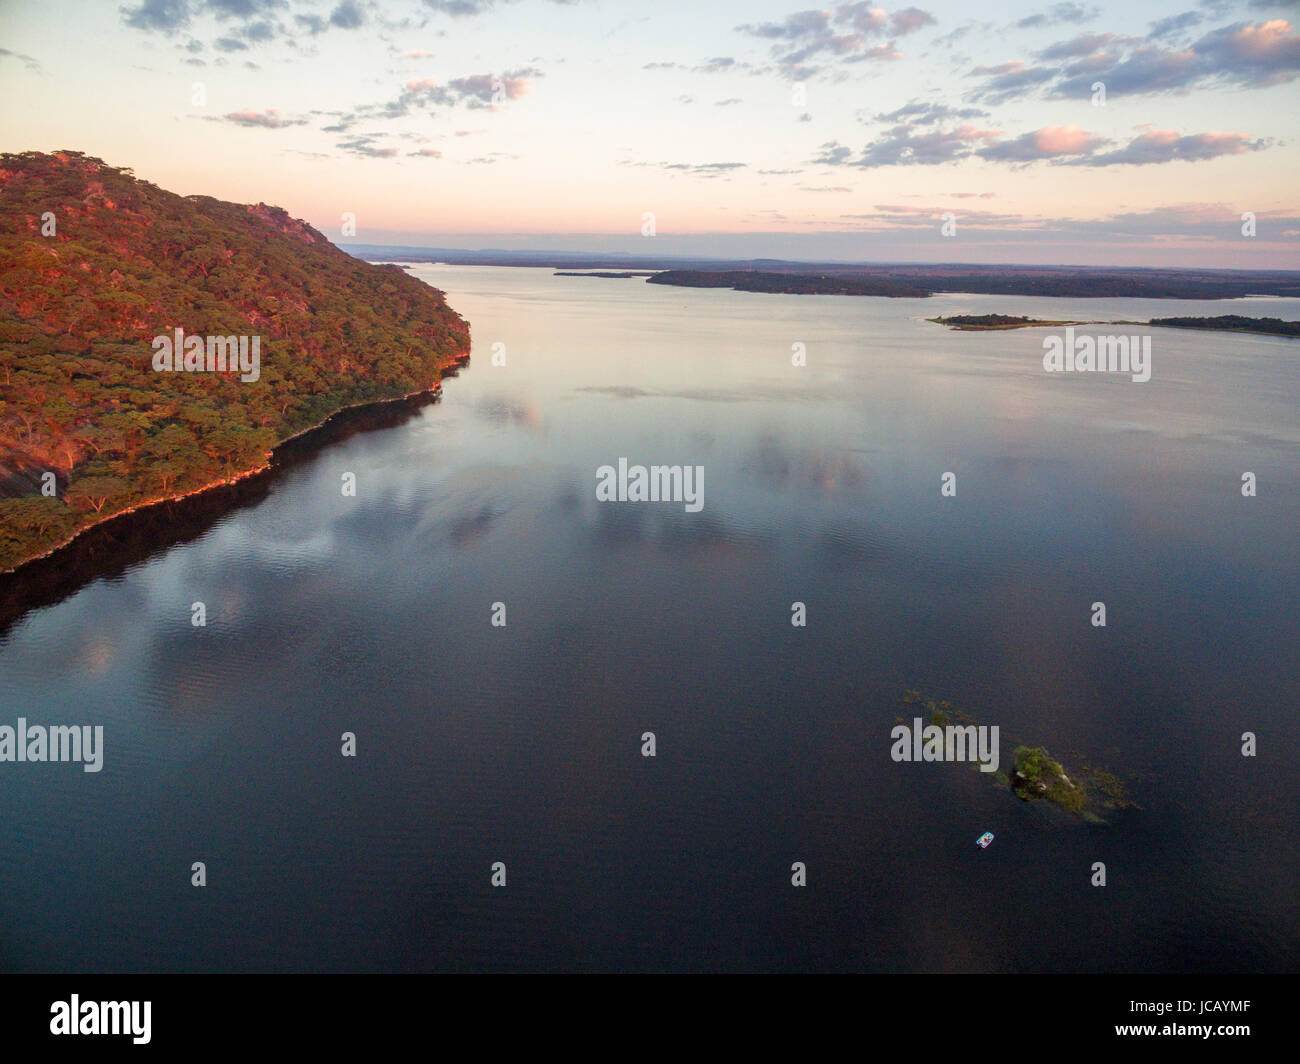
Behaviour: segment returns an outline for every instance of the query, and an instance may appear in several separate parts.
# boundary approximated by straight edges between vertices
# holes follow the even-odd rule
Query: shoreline
[[[155,551],[195,537],[229,512],[264,497],[275,474],[356,433],[399,424],[441,398],[443,381],[456,375],[471,359],[467,350],[442,367],[440,379],[430,387],[398,396],[338,407],[321,420],[278,441],[260,465],[183,492],[140,502],[94,522],[52,547],[0,572],[0,635],[23,614],[66,597],[99,575],[112,575]]]
[[[1110,321],[1074,321],[1032,320],[995,324],[980,324],[958,323],[942,317],[924,319],[928,322],[940,325],[952,331],[1004,331],[1013,329],[1070,327],[1086,325],[1117,324],[1143,324],[1145,323]]]
[[[952,262],[903,262],[674,256],[587,252],[495,251],[347,242],[337,246],[361,261],[409,266],[498,267],[571,271],[640,271],[662,274],[671,272],[781,274],[815,278],[821,276],[848,280],[885,279],[914,281],[923,286],[935,282],[929,294],[1085,298],[1129,298],[1222,301],[1263,298],[1300,299],[1300,270],[1162,266],[1101,266],[1072,263],[1056,264]]]

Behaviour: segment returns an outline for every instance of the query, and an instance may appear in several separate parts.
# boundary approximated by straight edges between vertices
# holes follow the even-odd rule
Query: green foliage
[[[1062,765],[1051,757],[1046,748],[1016,744],[1012,750],[1010,774],[999,770],[992,775],[997,784],[1010,786],[1011,791],[1023,800],[1046,800],[1090,823],[1101,824],[1107,822],[1098,814],[1138,807],[1130,798],[1124,785],[1115,773],[1084,763],[1076,764],[1068,776]],[[904,704],[922,704],[928,712],[929,723],[941,727],[952,725],[977,725],[975,720],[946,701],[923,698],[918,690],[906,690],[902,699]],[[898,723],[906,723],[900,718],[895,718]]]
[[[1222,315],[1214,317],[1186,317],[1152,318],[1150,324],[1155,326],[1202,329],[1217,331],[1235,331],[1294,337],[1300,337],[1300,321],[1288,321],[1276,318],[1255,318],[1238,315]]]
[[[1060,764],[1050,759],[1047,752],[1044,748],[1031,748],[1023,746],[1017,746],[1013,753],[1013,762],[1016,770],[1032,780],[1039,779],[1048,773],[1059,776],[1062,770]]]
[[[1046,749],[1017,746],[1013,753],[1014,773],[1012,779],[1013,790],[1021,797],[1027,799],[1044,798],[1073,813],[1081,813],[1086,805],[1084,792],[1069,780],[1059,762],[1051,759]]]
[[[963,325],[1008,326],[1034,324],[1039,319],[1032,319],[1026,316],[1017,316],[998,314],[986,314],[982,315],[955,315],[933,319],[946,324]]]
[[[73,513],[58,499],[38,496],[0,499],[0,556],[22,550],[27,543],[65,538],[72,531],[75,521]]]
[[[279,208],[173,195],[99,160],[67,152],[0,154],[0,571],[55,545],[80,528],[142,502],[198,488],[260,466],[277,442],[320,421],[341,407],[428,390],[469,346],[469,327],[446,304],[442,294],[397,268],[361,263]],[[260,380],[246,383],[235,373],[165,373],[152,370],[152,339],[180,328],[188,335],[260,336]],[[35,500],[33,487],[48,470],[68,483],[63,499]],[[57,234],[41,235],[45,212],[55,215]]]

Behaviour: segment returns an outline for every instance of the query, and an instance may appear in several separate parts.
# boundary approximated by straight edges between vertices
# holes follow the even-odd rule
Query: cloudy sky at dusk
[[[974,5],[965,0],[880,9],[863,2],[809,9],[789,0],[617,2],[613,0],[158,0],[29,2],[0,0],[0,151],[79,149],[176,192],[279,204],[338,240],[342,212],[356,214],[358,242],[878,260],[1007,261],[1300,268],[1300,5],[1252,0]],[[1241,215],[1256,214],[1257,236],[1242,237]],[[645,211],[655,215],[655,240],[640,235]],[[956,216],[956,236],[939,233],[945,211]]]

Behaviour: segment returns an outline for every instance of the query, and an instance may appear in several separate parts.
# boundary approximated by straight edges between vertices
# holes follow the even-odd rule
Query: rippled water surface
[[[1058,320],[1227,313],[1300,318],[1300,300],[1217,303],[956,296],[917,300],[767,295],[554,276],[547,270],[418,266],[472,324],[475,357],[437,403],[402,426],[351,437],[279,476],[264,502],[232,513],[205,535],[26,617],[0,639],[0,722],[103,724],[105,766],[0,764],[0,967],[9,970],[781,969],[1105,971],[1293,970],[1300,959],[1300,622],[1300,343],[1265,337],[1151,329],[1153,379],[1044,373],[1041,330],[955,334],[923,320],[938,314],[1004,312]],[[1022,802],[968,765],[893,763],[889,733],[914,688],[1073,763],[1100,763],[1126,777],[1138,806],[1097,827]],[[704,466],[704,506],[596,502],[596,467],[628,462]],[[942,473],[957,473],[957,497],[940,498]],[[1242,472],[1257,474],[1258,497],[1241,497]],[[192,862],[206,862],[208,886],[190,886]],[[791,887],[792,862],[806,863],[808,887]],[[358,756],[340,756],[342,732],[356,733]],[[1092,602],[1106,602],[1107,627],[1090,625]],[[1258,757],[1240,756],[1244,731],[1257,735]],[[790,625],[792,602],[806,603],[807,627]],[[489,885],[494,861],[506,863],[507,887]],[[208,627],[191,626],[191,603],[202,600]],[[1089,885],[1095,861],[1107,864],[1107,886]],[[657,757],[641,757],[643,732],[655,732]],[[506,604],[507,627],[489,624],[495,602]],[[791,367],[792,344],[806,346],[807,367]]]

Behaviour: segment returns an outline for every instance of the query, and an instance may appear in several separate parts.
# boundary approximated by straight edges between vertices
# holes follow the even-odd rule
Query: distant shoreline
[[[647,283],[705,287],[739,287],[743,290],[811,294],[840,294],[920,297],[939,294],[1214,300],[1260,297],[1300,298],[1300,271],[1125,267],[998,265],[951,263],[877,263],[821,262],[766,259],[706,259],[697,257],[561,252],[447,249],[375,245],[337,245],[362,261],[433,265],[544,268],[562,272],[653,273]]]
[[[557,271],[553,276],[560,277],[583,277],[607,279],[627,279],[635,277],[652,277],[656,271]]]

